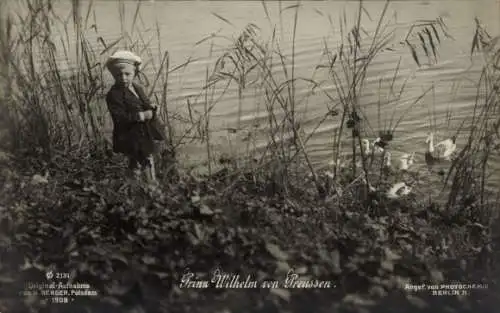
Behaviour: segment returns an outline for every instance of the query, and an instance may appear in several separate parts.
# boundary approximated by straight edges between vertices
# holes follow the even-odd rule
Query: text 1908
[[[68,303],[69,301],[70,300],[66,297],[52,297],[51,300],[52,303]]]

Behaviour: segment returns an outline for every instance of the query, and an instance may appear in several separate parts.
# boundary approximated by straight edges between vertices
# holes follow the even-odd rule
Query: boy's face
[[[119,63],[114,66],[112,71],[111,72],[117,84],[118,84],[125,87],[129,87],[133,80],[135,75],[135,66],[131,64],[125,63]]]

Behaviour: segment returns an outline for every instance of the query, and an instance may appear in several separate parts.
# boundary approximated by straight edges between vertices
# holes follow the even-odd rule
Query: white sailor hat
[[[106,67],[110,70],[114,65],[121,63],[126,63],[131,64],[137,67],[138,68],[142,63],[142,59],[131,51],[121,50],[116,52],[112,55],[108,57],[108,59],[106,63]]]

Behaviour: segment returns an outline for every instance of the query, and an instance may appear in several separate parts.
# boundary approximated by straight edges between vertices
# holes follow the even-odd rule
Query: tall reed
[[[489,201],[487,186],[491,173],[488,166],[493,153],[500,147],[498,143],[500,138],[499,131],[500,120],[499,111],[500,96],[498,87],[500,83],[500,47],[497,43],[497,37],[493,38],[487,31],[476,17],[476,28],[471,46],[471,56],[478,54],[482,63],[481,77],[477,85],[477,94],[470,125],[462,131],[466,133],[466,143],[463,147],[447,173],[445,182],[449,182],[449,193],[447,205],[448,209],[458,206],[478,210],[475,214],[484,222],[490,222],[492,211],[491,205],[495,200]]]
[[[13,125],[10,129],[15,132],[11,137],[15,139],[13,143],[16,150],[28,152],[34,149],[39,149],[48,161],[67,152],[101,151],[107,144],[103,131],[109,123],[103,99],[108,84],[103,68],[103,57],[121,48],[128,48],[140,54],[157,55],[160,60],[147,63],[145,71],[150,63],[160,80],[163,96],[161,105],[166,119],[170,142],[174,134],[171,117],[166,106],[167,99],[168,73],[178,70],[183,66],[170,67],[165,65],[167,58],[161,47],[153,54],[153,49],[144,38],[145,34],[136,23],[140,18],[140,2],[137,2],[131,33],[126,31],[125,11],[128,5],[123,1],[118,2],[121,19],[121,37],[107,43],[102,36],[98,36],[98,21],[95,21],[94,2],[89,0],[87,7],[79,0],[71,1],[71,20],[65,20],[59,16],[50,0],[24,0],[19,3],[20,9],[7,11],[2,17],[1,43],[3,84],[6,99],[13,104],[8,111],[12,114],[11,121]],[[97,43],[102,46],[101,51],[96,44],[92,44],[89,37],[97,37]],[[156,41],[160,43],[158,31]]]
[[[180,100],[187,103],[187,117],[173,111],[169,88],[170,74],[191,65],[191,59],[180,65],[170,65],[170,54],[162,47],[159,21],[153,31],[156,46],[146,39],[147,32],[141,28],[141,2],[118,1],[121,34],[108,42],[99,33],[98,21],[92,19],[95,3],[91,0],[85,8],[79,0],[72,1],[71,25],[58,16],[50,0],[22,0],[23,9],[16,16],[12,11],[2,16],[3,26],[0,35],[4,103],[9,103],[15,149],[19,151],[40,150],[50,160],[70,152],[86,152],[99,151],[107,144],[103,130],[109,122],[103,101],[106,90],[106,76],[102,65],[104,57],[120,48],[130,49],[146,57],[144,73],[156,73],[151,77],[140,75],[151,97],[160,104],[163,119],[166,123],[170,147],[176,147],[190,140],[199,140],[205,145],[209,172],[213,172],[215,152],[212,145],[211,113],[217,105],[234,87],[237,93],[238,119],[235,129],[237,133],[243,130],[242,113],[248,91],[254,91],[257,103],[263,103],[267,114],[265,132],[253,127],[247,132],[256,140],[259,135],[267,142],[258,157],[254,149],[249,150],[250,168],[272,182],[276,191],[288,194],[293,185],[300,186],[301,180],[292,181],[303,166],[309,171],[318,193],[322,195],[329,192],[319,177],[308,149],[308,143],[323,123],[334,123],[338,125],[333,134],[334,164],[339,164],[345,141],[349,144],[353,177],[357,177],[357,159],[361,158],[361,173],[369,185],[373,175],[381,177],[380,168],[372,168],[374,156],[366,155],[361,148],[362,139],[374,132],[389,145],[404,117],[431,89],[414,99],[397,117],[395,109],[382,128],[380,119],[382,106],[400,103],[407,87],[407,80],[400,81],[400,63],[396,64],[388,87],[389,97],[378,101],[378,129],[374,129],[366,116],[362,99],[370,69],[376,56],[408,48],[409,55],[418,66],[422,65],[424,54],[431,64],[438,58],[438,50],[443,39],[451,37],[442,18],[415,22],[402,39],[397,37],[388,15],[390,1],[386,2],[378,16],[373,33],[364,30],[365,18],[369,17],[363,1],[359,1],[352,26],[345,12],[339,19],[340,43],[325,42],[324,54],[328,60],[318,65],[314,72],[327,70],[328,82],[298,75],[296,60],[296,33],[300,26],[300,1],[286,7],[279,1],[279,27],[274,26],[267,3],[262,1],[262,7],[271,27],[271,37],[263,38],[258,25],[248,24],[235,38],[216,35],[207,37],[197,44],[223,39],[228,45],[218,56],[211,48],[208,57],[218,59],[205,69],[205,82],[198,94]],[[486,90],[487,103],[477,105],[468,143],[451,169],[447,179],[454,185],[448,203],[453,206],[460,191],[466,190],[467,172],[478,151],[482,150],[500,123],[487,118],[497,113],[496,64],[499,54],[482,49],[487,65],[481,82]],[[319,90],[328,101],[326,113],[316,121],[312,132],[306,133],[298,111],[303,100],[297,96],[297,87],[305,83],[308,89],[304,98]],[[293,12],[291,50],[285,53],[282,48],[284,15]],[[490,38],[479,26],[473,44],[473,53]],[[485,172],[489,153],[476,164]],[[176,133],[177,121],[186,128],[183,134]],[[478,184],[483,191],[487,181],[484,173]],[[133,16],[131,26],[126,16],[131,5]],[[101,47],[91,44],[90,37],[96,37]],[[329,83],[334,85],[334,93],[322,86]],[[193,109],[201,102],[202,113]],[[224,16],[216,16],[231,25]],[[338,179],[337,166],[333,176]]]
[[[387,16],[391,1],[386,1],[376,21],[374,32],[367,32],[364,28],[366,18],[371,19],[362,1],[359,1],[352,27],[348,25],[346,12],[339,18],[340,42],[337,48],[333,47],[325,41],[325,54],[327,58],[327,63],[320,66],[327,70],[336,92],[331,98],[343,109],[338,129],[335,129],[334,140],[335,144],[334,153],[334,179],[338,179],[337,172],[339,167],[346,127],[349,131],[351,154],[351,165],[353,177],[357,177],[358,163],[358,152],[361,159],[360,168],[367,186],[372,185],[370,176],[379,176],[379,184],[382,180],[382,168],[374,169],[373,166],[375,158],[375,154],[366,155],[362,146],[362,140],[367,137],[371,141],[376,137],[381,138],[386,151],[391,149],[390,144],[400,123],[409,111],[422,100],[429,90],[413,100],[402,112],[392,109],[381,128],[381,109],[386,106],[391,107],[401,102],[409,79],[404,79],[399,85],[400,69],[400,62],[396,64],[389,86],[384,86],[388,92],[388,99],[383,101],[380,97],[377,105],[379,129],[372,129],[371,121],[366,118],[365,111],[370,109],[360,103],[366,88],[367,78],[374,59],[383,54],[389,54],[402,49],[408,49],[412,58],[419,67],[421,64],[419,55],[424,51],[427,57],[437,57],[437,50],[442,37],[446,37],[444,21],[439,17],[434,20],[424,21],[417,21],[411,25],[404,38],[398,40],[392,22]],[[379,94],[383,93],[381,80]],[[416,48],[416,43],[420,44],[420,50]],[[380,161],[385,157],[381,156]]]

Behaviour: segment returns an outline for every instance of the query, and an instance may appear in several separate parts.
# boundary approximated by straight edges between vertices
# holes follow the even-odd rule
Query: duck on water
[[[396,169],[400,171],[408,171],[413,164],[414,164],[415,156],[415,152],[411,153],[405,153],[399,158],[397,163],[396,165]],[[391,152],[387,151],[384,156],[384,168],[388,169],[392,169]]]
[[[377,138],[371,143],[368,139],[364,139],[360,142],[362,142],[362,146],[363,152],[367,155],[371,155],[372,153],[378,155],[383,154],[384,150],[380,143],[381,143],[381,138]]]
[[[380,190],[377,188],[368,183],[367,182],[365,178],[361,180],[367,185],[369,192],[373,193],[377,193],[382,192],[385,196],[388,199],[393,200],[401,198],[407,196],[411,193],[413,188],[412,184],[410,184],[404,181],[398,182],[391,185],[391,187],[385,190]]]
[[[450,161],[452,156],[455,152],[457,148],[456,141],[456,136],[452,136],[451,138],[444,140],[434,145],[434,135],[431,131],[428,136],[426,140],[427,145],[427,150],[425,156],[426,163],[429,165],[433,165],[433,164],[442,160],[446,161]]]

